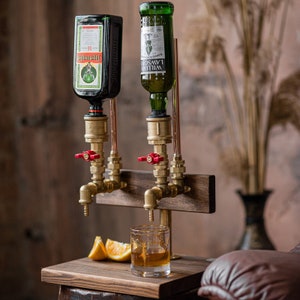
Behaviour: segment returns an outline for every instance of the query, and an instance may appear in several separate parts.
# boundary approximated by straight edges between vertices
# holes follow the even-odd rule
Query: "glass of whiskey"
[[[166,277],[171,273],[170,262],[170,234],[169,227],[167,226],[151,224],[141,225],[133,227],[130,230],[131,256],[131,271],[133,275],[144,277]]]

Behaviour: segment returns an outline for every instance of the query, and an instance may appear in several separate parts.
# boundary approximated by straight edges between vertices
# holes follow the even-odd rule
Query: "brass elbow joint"
[[[89,215],[89,207],[88,205],[92,203],[92,199],[97,192],[98,188],[96,184],[92,182],[88,183],[88,184],[81,186],[80,191],[80,198],[79,203],[84,206],[84,215],[87,216]]]
[[[80,191],[80,198],[79,203],[84,206],[84,215],[87,216],[89,215],[89,207],[88,205],[92,203],[93,199],[94,196],[98,193],[110,193],[117,189],[124,188],[127,184],[123,182],[119,182],[108,180],[104,180],[103,182],[99,182],[99,184],[94,182],[89,182],[88,184],[81,186]]]
[[[149,210],[149,221],[152,222],[154,221],[154,209],[157,208],[158,202],[162,197],[163,196],[163,192],[161,188],[157,187],[153,187],[153,188],[146,190],[144,194],[144,208],[147,210]]]

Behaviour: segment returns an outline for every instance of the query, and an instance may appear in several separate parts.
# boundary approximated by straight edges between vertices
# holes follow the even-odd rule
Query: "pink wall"
[[[218,143],[221,111],[216,96],[218,89],[214,80],[207,76],[201,80],[193,75],[188,66],[184,66],[180,63],[182,142],[183,155],[189,173],[214,174],[216,178],[217,212],[212,215],[206,215],[190,213],[173,213],[173,224],[174,236],[173,245],[175,252],[203,256],[216,256],[233,249],[238,242],[243,230],[243,208],[234,191],[240,187],[238,183],[226,175],[221,168],[218,153]],[[148,166],[137,164],[136,157],[151,151],[151,147],[147,145],[145,119],[149,111],[148,94],[141,88],[139,78],[139,22],[138,5],[141,1],[126,1],[122,0],[106,1],[90,1],[76,0],[76,14],[95,13],[101,13],[105,12],[123,16],[124,20],[122,91],[118,98],[120,153],[123,159],[124,168],[137,169],[152,169]],[[289,126],[285,128],[273,128],[270,144],[267,180],[267,188],[275,190],[267,205],[265,217],[268,232],[277,249],[285,251],[293,247],[300,239],[300,135],[294,128]],[[289,15],[282,56],[280,77],[284,77],[290,72],[300,68],[300,20],[297,13],[300,8],[300,3],[295,1]],[[188,17],[196,13],[201,8],[201,1],[194,0],[186,1],[174,0],[175,9],[174,18],[175,33],[179,43],[179,62],[183,61],[184,47],[182,40]],[[141,223],[146,222],[146,213],[142,210],[127,210],[108,208],[101,208],[104,215],[108,210],[112,215],[115,226],[115,231],[106,233],[121,239],[126,239],[129,231],[121,225],[125,222]],[[87,104],[78,103],[84,113]],[[77,124],[80,128],[83,132],[83,124]],[[228,37],[232,36],[229,28]]]

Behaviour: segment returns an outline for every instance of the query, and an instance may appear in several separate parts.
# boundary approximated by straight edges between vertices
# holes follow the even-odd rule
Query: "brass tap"
[[[87,115],[84,117],[85,123],[85,141],[90,144],[90,150],[75,155],[76,158],[82,158],[90,163],[91,182],[85,185],[80,188],[80,198],[79,203],[84,206],[84,215],[89,216],[89,210],[88,206],[92,201],[94,197],[97,193],[109,193],[117,189],[124,188],[127,184],[120,180],[121,159],[116,152],[112,151],[108,160],[109,179],[105,179],[104,175],[105,171],[104,155],[103,144],[108,140],[107,125],[107,116],[93,116]]]
[[[155,186],[145,191],[144,196],[144,208],[149,211],[149,221],[154,222],[154,209],[156,209],[160,200],[165,197],[175,197],[179,194],[184,193],[190,190],[188,186],[184,186],[184,175],[185,171],[184,160],[179,156],[175,154],[171,162],[171,166],[169,169],[169,161],[167,151],[167,144],[172,142],[171,129],[171,118],[168,116],[161,118],[147,118],[148,132],[147,141],[148,139],[148,144],[153,145],[153,152],[147,155],[138,158],[139,161],[145,161],[153,165],[153,174],[155,178]],[[170,213],[165,210],[160,210],[160,223],[166,225],[171,226],[171,220]],[[169,183],[169,177],[170,177],[173,182]]]
[[[92,182],[88,183],[88,184],[81,186],[80,191],[80,198],[79,202],[84,208],[84,215],[87,216],[89,215],[89,205],[92,201],[92,197],[97,193],[97,189],[98,189],[96,184]]]
[[[158,187],[152,187],[152,188],[145,191],[144,196],[144,208],[149,211],[149,222],[153,222],[154,220],[154,209],[158,208],[157,207],[158,202],[162,197],[162,189]]]
[[[145,191],[144,196],[144,208],[149,211],[149,221],[152,222],[154,221],[154,209],[156,209],[158,205],[159,200],[169,194],[168,182],[169,174],[169,163],[167,151],[167,143],[171,143],[172,139],[171,132],[171,118],[168,116],[161,118],[147,118],[148,132],[147,141],[148,139],[148,144],[153,145],[153,152],[147,155],[138,158],[139,161],[147,161],[148,163],[153,165],[153,174],[155,178],[155,186]]]

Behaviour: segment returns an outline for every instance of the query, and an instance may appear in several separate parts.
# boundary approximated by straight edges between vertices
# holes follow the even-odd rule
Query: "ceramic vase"
[[[269,238],[265,228],[264,215],[265,205],[272,191],[267,190],[261,194],[244,194],[240,191],[237,192],[241,199],[245,209],[245,227],[244,232],[239,244],[238,243],[237,249],[241,249],[245,250],[250,249],[266,249],[271,250],[275,249],[274,246]]]

